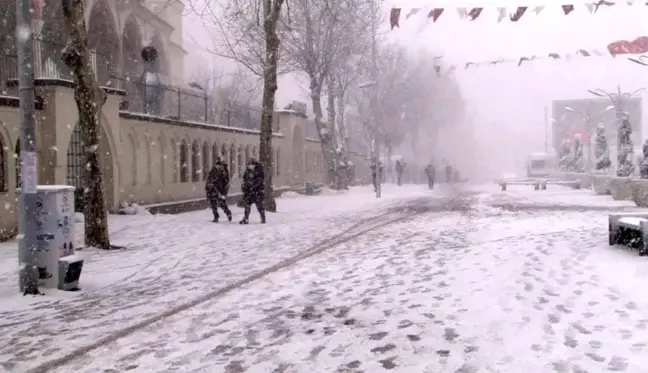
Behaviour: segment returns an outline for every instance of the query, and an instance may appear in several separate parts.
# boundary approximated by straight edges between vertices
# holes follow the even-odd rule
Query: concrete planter
[[[596,195],[610,195],[609,183],[613,176],[609,175],[605,175],[599,174],[601,175],[594,174],[592,177],[592,189]]]
[[[631,185],[634,179],[627,177],[612,177],[609,182],[609,189],[612,196],[614,200],[633,200],[632,189]]]
[[[648,207],[648,179],[634,179],[631,184],[632,198],[638,207]]]

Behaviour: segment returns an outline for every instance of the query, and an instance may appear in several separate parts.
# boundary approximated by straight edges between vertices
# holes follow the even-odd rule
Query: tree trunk
[[[79,122],[82,146],[85,152],[85,169],[83,173],[85,241],[85,246],[106,249],[111,248],[108,233],[107,211],[104,198],[102,170],[100,166],[100,132],[99,117],[102,106],[105,100],[105,94],[98,86],[90,67],[90,61],[88,47],[88,37],[84,19],[84,0],[62,0],[64,18],[69,36],[68,42],[62,56],[63,61],[73,72],[75,84],[74,92],[79,115]]]
[[[339,141],[342,149],[341,158],[342,162],[346,165],[344,174],[342,176],[342,188],[348,189],[351,180],[349,180],[349,167],[350,169],[348,150],[348,129],[346,128],[345,115],[345,109],[346,105],[345,100],[345,95],[343,87],[339,86],[338,87],[336,98],[337,112],[337,125],[340,135]]]
[[[282,7],[284,0],[263,0],[265,45],[266,49],[264,76],[264,86],[262,102],[262,115],[260,129],[260,138],[259,153],[260,161],[265,171],[265,179],[264,206],[267,211],[276,212],[277,208],[272,184],[273,174],[273,153],[272,148],[273,126],[273,120],[275,101],[275,95],[278,88],[277,75],[279,47],[280,43],[276,29]]]
[[[310,88],[315,122],[319,137],[327,172],[326,177],[326,184],[330,187],[334,187],[335,173],[335,156],[333,144],[333,135],[329,129],[322,121],[321,92],[322,86],[313,78],[311,78]]]
[[[329,131],[333,134],[331,144],[332,148],[334,152],[333,173],[332,172],[333,179],[328,182],[335,187],[332,189],[338,190],[342,189],[342,175],[340,175],[340,164],[338,161],[340,157],[341,139],[341,135],[338,128],[336,120],[335,98],[335,85],[332,77],[327,78],[327,107],[328,127]]]

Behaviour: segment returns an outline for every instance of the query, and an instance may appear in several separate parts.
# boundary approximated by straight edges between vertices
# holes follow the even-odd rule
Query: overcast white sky
[[[488,129],[510,130],[531,141],[536,148],[542,147],[544,140],[544,107],[554,99],[586,98],[589,94],[584,90],[596,88],[615,91],[617,83],[630,92],[648,85],[648,68],[630,62],[622,56],[615,59],[607,55],[606,44],[621,39],[631,39],[648,34],[648,6],[638,1],[630,7],[625,0],[612,7],[601,7],[596,14],[590,14],[583,3],[574,3],[576,9],[569,16],[564,15],[560,6],[564,1],[536,1],[532,6],[547,5],[538,16],[530,9],[516,24],[507,20],[497,24],[498,6],[508,6],[511,13],[522,4],[508,1],[478,1],[464,2],[468,7],[485,6],[484,11],[476,21],[460,20],[456,10],[457,2],[435,2],[418,0],[404,1],[391,0],[384,9],[387,15],[392,3],[405,4],[425,4],[423,11],[407,20],[403,19],[411,7],[402,6],[401,27],[391,32],[389,36],[414,49],[425,48],[443,56],[446,64],[463,64],[470,61],[479,62],[502,58],[513,59],[523,56],[574,53],[579,49],[596,49],[605,53],[605,57],[575,57],[570,60],[540,60],[517,67],[515,63],[456,70],[456,75],[467,101],[470,116],[479,134]],[[307,100],[307,92],[294,82],[283,81],[278,92],[279,105],[294,99]],[[453,8],[448,8],[436,24],[426,17],[427,10],[453,3]],[[204,32],[197,22],[185,22],[186,33],[199,40]],[[193,52],[197,50],[188,38],[186,47]]]

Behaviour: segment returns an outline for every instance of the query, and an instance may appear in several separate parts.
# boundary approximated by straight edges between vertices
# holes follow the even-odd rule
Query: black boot
[[[227,216],[229,222],[232,222],[232,216],[233,215],[229,214]]]
[[[249,224],[249,223],[248,219],[245,218],[239,222],[239,224],[244,225]]]
[[[219,219],[216,217],[214,217],[212,221],[212,222],[217,223],[218,223]]]

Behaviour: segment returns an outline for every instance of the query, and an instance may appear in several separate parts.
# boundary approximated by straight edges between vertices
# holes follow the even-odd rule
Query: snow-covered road
[[[648,260],[628,250],[607,247],[607,213],[632,206],[591,195],[591,191],[565,191],[466,194],[441,197],[418,192],[385,202],[381,206],[338,217],[315,218],[309,223],[337,225],[305,246],[314,249],[283,268],[278,267],[253,281],[240,281],[237,289],[206,297],[222,284],[210,287],[208,279],[231,279],[230,284],[248,276],[229,269],[228,276],[213,274],[209,266],[244,268],[242,263],[217,264],[221,256],[211,256],[205,245],[197,245],[198,254],[186,261],[190,264],[165,269],[189,279],[167,295],[155,286],[172,287],[173,283],[151,278],[140,283],[141,303],[134,302],[127,288],[129,310],[106,309],[105,297],[94,300],[105,308],[48,310],[37,323],[27,322],[18,327],[3,328],[11,337],[2,341],[0,361],[15,353],[3,367],[23,372],[26,367],[53,359],[116,331],[114,324],[133,325],[167,309],[169,316],[111,340],[49,372],[302,372],[343,372],[520,373],[575,373],[613,371],[648,372],[648,293],[642,289],[648,278]],[[249,254],[250,268],[266,268],[273,264],[257,249]],[[291,241],[261,235],[255,245],[274,241],[277,252]],[[284,255],[268,255],[277,262],[295,256],[294,248]],[[296,219],[288,225],[307,230],[309,225]],[[180,310],[176,307],[198,298],[202,301]],[[77,317],[67,325],[59,316]],[[63,328],[71,330],[65,339],[59,336]],[[85,295],[84,305],[94,301]],[[262,257],[254,267],[255,254]]]

